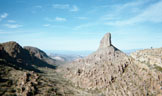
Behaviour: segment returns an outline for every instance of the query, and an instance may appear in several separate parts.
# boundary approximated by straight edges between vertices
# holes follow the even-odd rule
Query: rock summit
[[[109,33],[106,33],[100,42],[100,47],[98,48],[106,48],[112,45],[111,42],[111,33],[107,32]]]

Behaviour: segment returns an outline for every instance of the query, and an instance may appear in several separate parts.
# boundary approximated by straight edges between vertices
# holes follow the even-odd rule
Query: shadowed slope
[[[33,55],[34,54],[29,54],[31,53],[27,50],[21,47],[18,43],[11,41],[12,42],[8,42],[0,44],[1,46],[0,50],[1,54],[0,57],[1,55],[0,60],[1,58],[0,63],[1,64],[11,66],[15,68],[26,69],[26,70],[30,70],[38,72],[40,72],[39,70],[33,67],[33,66],[42,67],[47,67],[55,69],[57,67],[52,65],[51,65],[46,62],[40,58],[40,59]]]

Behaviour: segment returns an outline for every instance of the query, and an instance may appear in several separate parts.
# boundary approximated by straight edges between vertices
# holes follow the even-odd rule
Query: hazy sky
[[[162,47],[162,0],[0,0],[0,42],[12,41],[16,41],[23,46],[29,45],[48,50],[95,50],[98,48],[100,40],[106,32],[111,32],[112,36],[112,41],[115,46],[120,49],[150,48],[151,46],[156,47]]]

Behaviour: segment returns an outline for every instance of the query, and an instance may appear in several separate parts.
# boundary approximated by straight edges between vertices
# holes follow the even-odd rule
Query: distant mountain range
[[[61,62],[64,63],[73,61],[87,56],[93,52],[94,51],[88,51],[90,50],[84,51],[76,51],[62,50],[52,50],[54,51],[50,50],[51,51],[47,50],[45,52],[47,53],[50,58],[51,56],[51,58]]]
[[[91,50],[84,50],[78,51],[64,50],[44,50],[48,55],[52,53],[53,54],[58,54],[62,55],[60,54],[65,55],[79,55],[85,57],[83,56],[87,56],[91,53],[95,51]]]
[[[49,57],[50,57],[56,60],[61,61],[68,62],[73,61],[77,59],[79,59],[85,57],[94,52],[95,51],[90,50],[76,51],[62,50],[45,50],[45,51]],[[138,51],[136,50],[141,50],[139,49],[131,49],[127,50],[121,50],[128,55],[133,52]]]
[[[54,53],[52,54],[53,53],[49,54],[49,58],[50,57],[53,59],[60,61],[68,62],[78,59],[83,58],[83,56],[77,55],[69,55],[71,54],[68,55],[64,54],[66,55],[62,54],[56,54]]]
[[[121,50],[128,55],[132,53],[133,52],[137,51],[138,50],[142,50],[140,49],[130,49],[126,50]]]

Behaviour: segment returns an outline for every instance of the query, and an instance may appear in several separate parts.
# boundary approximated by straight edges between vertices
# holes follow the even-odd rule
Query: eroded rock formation
[[[150,70],[144,69],[141,68],[134,63],[133,59],[128,56],[124,53],[115,47],[111,44],[111,34],[107,33],[102,39],[100,43],[100,45],[97,51],[91,54],[85,58],[71,63],[66,66],[58,71],[60,71],[64,72],[64,76],[74,83],[76,85],[75,86],[89,90],[90,90],[98,95],[115,96],[132,96],[134,95],[139,96],[144,95],[160,94],[161,90],[160,92],[161,88],[156,86],[160,86],[162,77],[160,72],[151,72]]]
[[[111,34],[110,33],[106,33],[100,42],[100,48],[106,48],[110,46],[112,46],[111,41]]]

